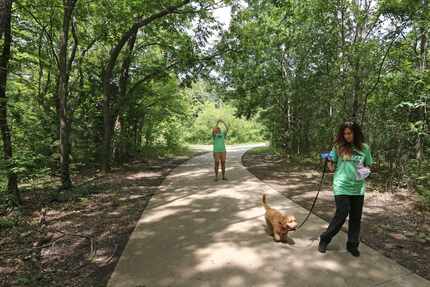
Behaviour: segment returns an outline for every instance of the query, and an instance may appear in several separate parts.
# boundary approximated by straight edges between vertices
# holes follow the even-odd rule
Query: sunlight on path
[[[235,286],[239,287],[320,286],[361,286],[420,287],[430,286],[430,282],[418,276],[363,244],[361,246],[362,256],[356,260],[343,249],[346,240],[344,232],[338,235],[326,254],[319,254],[316,248],[318,235],[325,227],[327,223],[316,216],[311,216],[307,223],[299,231],[291,233],[293,244],[285,244],[275,243],[265,232],[264,211],[260,203],[261,192],[267,193],[270,205],[296,215],[300,222],[305,216],[307,211],[281,195],[249,173],[241,164],[241,157],[244,152],[255,145],[229,147],[228,152],[227,173],[228,181],[213,182],[212,156],[210,152],[194,158],[175,169],[163,184],[160,191],[155,194],[133,233],[108,284],[109,287],[174,287],[179,286],[190,287]],[[205,148],[210,151],[210,148],[199,146],[200,150]]]

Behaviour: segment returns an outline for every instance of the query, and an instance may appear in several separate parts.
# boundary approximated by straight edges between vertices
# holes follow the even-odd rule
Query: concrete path
[[[307,211],[281,195],[249,173],[241,164],[241,156],[250,146],[237,146],[228,149],[228,181],[213,182],[212,157],[210,153],[196,157],[175,169],[165,181],[160,192],[154,195],[132,235],[108,284],[109,287],[234,287],[272,287],[286,286],[291,287],[338,286],[419,287],[430,286],[430,282],[418,276],[372,249],[362,244],[361,248],[362,256],[357,259],[348,254],[344,249],[346,237],[342,231],[336,238],[325,255],[317,252],[318,236],[328,223],[313,215],[300,231],[291,233],[294,244],[275,243],[265,232],[264,211],[260,202],[262,192],[267,193],[269,204],[297,216],[299,223],[305,216]]]

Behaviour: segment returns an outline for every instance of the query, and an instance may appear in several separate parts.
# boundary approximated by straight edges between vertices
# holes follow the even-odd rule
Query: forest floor
[[[407,191],[381,192],[384,188],[381,178],[375,173],[368,183],[363,214],[361,238],[363,242],[412,271],[430,280],[430,210],[415,194]],[[252,174],[288,198],[307,209],[311,207],[315,192],[315,187],[319,182],[321,174],[316,168],[315,164],[308,164],[289,161],[273,154],[267,149],[258,148],[246,152],[242,158],[242,162]],[[332,175],[328,175],[313,212],[328,222],[334,214],[335,207],[330,185]]]
[[[149,160],[137,160],[119,168],[115,168],[110,174],[104,175],[96,171],[87,171],[73,177],[74,189],[66,194],[60,194],[52,188],[37,188],[23,193],[25,203],[21,211],[16,210],[0,211],[0,286],[105,286],[135,226],[151,197],[171,170],[201,151],[189,151],[181,155]]]

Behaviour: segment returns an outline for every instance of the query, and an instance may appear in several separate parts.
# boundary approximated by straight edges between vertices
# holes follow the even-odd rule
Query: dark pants
[[[347,246],[358,247],[359,243],[361,219],[363,206],[364,196],[335,195],[336,210],[335,214],[330,223],[326,231],[320,235],[320,240],[328,244],[332,239],[340,230],[345,221],[347,216],[349,215],[348,232],[348,239]]]

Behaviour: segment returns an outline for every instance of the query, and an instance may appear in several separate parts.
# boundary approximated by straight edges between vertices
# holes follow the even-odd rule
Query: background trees
[[[0,38],[2,45],[0,60],[0,127],[3,145],[3,156],[4,162],[2,167],[7,177],[7,192],[14,195],[17,203],[20,203],[21,200],[17,184],[17,175],[13,168],[13,151],[11,130],[8,119],[8,96],[6,87],[9,69],[10,53],[12,41],[11,25],[12,11],[12,0],[2,0],[0,3]]]
[[[219,26],[212,14],[213,10],[230,1],[179,1],[175,0],[157,1],[91,1],[67,0],[33,1],[1,1],[1,37],[2,51],[0,124],[3,136],[0,146],[4,154],[1,164],[0,186],[19,202],[17,179],[23,183],[32,178],[47,175],[61,178],[61,190],[69,189],[72,185],[70,173],[84,165],[96,166],[102,164],[105,171],[109,171],[111,164],[125,161],[152,145],[178,145],[182,141],[182,134],[176,130],[191,119],[187,114],[192,103],[187,94],[182,92],[192,81],[200,76],[202,66],[211,56],[205,46],[210,35],[219,31]]]
[[[352,119],[362,123],[378,161],[389,168],[391,181],[408,179],[409,184],[421,186],[429,180],[428,161],[425,156],[429,150],[429,121],[427,113],[429,106],[428,36],[429,20],[428,1],[265,1],[251,0],[235,11],[230,30],[224,36],[218,48],[227,51],[219,63],[219,71],[223,76],[220,84],[226,88],[225,97],[235,102],[240,114],[248,117],[260,112],[262,120],[271,133],[272,143],[286,150],[288,154],[304,155],[330,147],[337,125],[342,121]]]
[[[186,140],[206,142],[205,136],[197,133],[208,126],[207,118],[220,112],[214,108],[227,100],[225,115],[242,128],[233,141],[270,139],[273,145],[286,150],[289,155],[306,155],[330,147],[336,125],[346,119],[354,119],[363,125],[378,162],[387,167],[393,179],[402,178],[419,187],[428,182],[429,121],[428,117],[429,95],[428,49],[429,5],[427,0],[294,1],[200,1],[174,0],[152,1],[99,0],[87,2],[76,0],[1,1],[1,71],[0,118],[2,159],[0,173],[0,186],[19,203],[18,178],[22,182],[32,178],[47,175],[61,178],[61,189],[72,187],[70,173],[83,166],[102,166],[106,172],[114,164],[127,161],[149,147],[178,145]],[[208,46],[209,37],[221,31],[221,25],[214,20],[213,10],[223,5],[231,5],[233,21],[216,47]],[[243,116],[252,122],[237,120],[234,116]],[[180,131],[191,126],[191,132]]]

